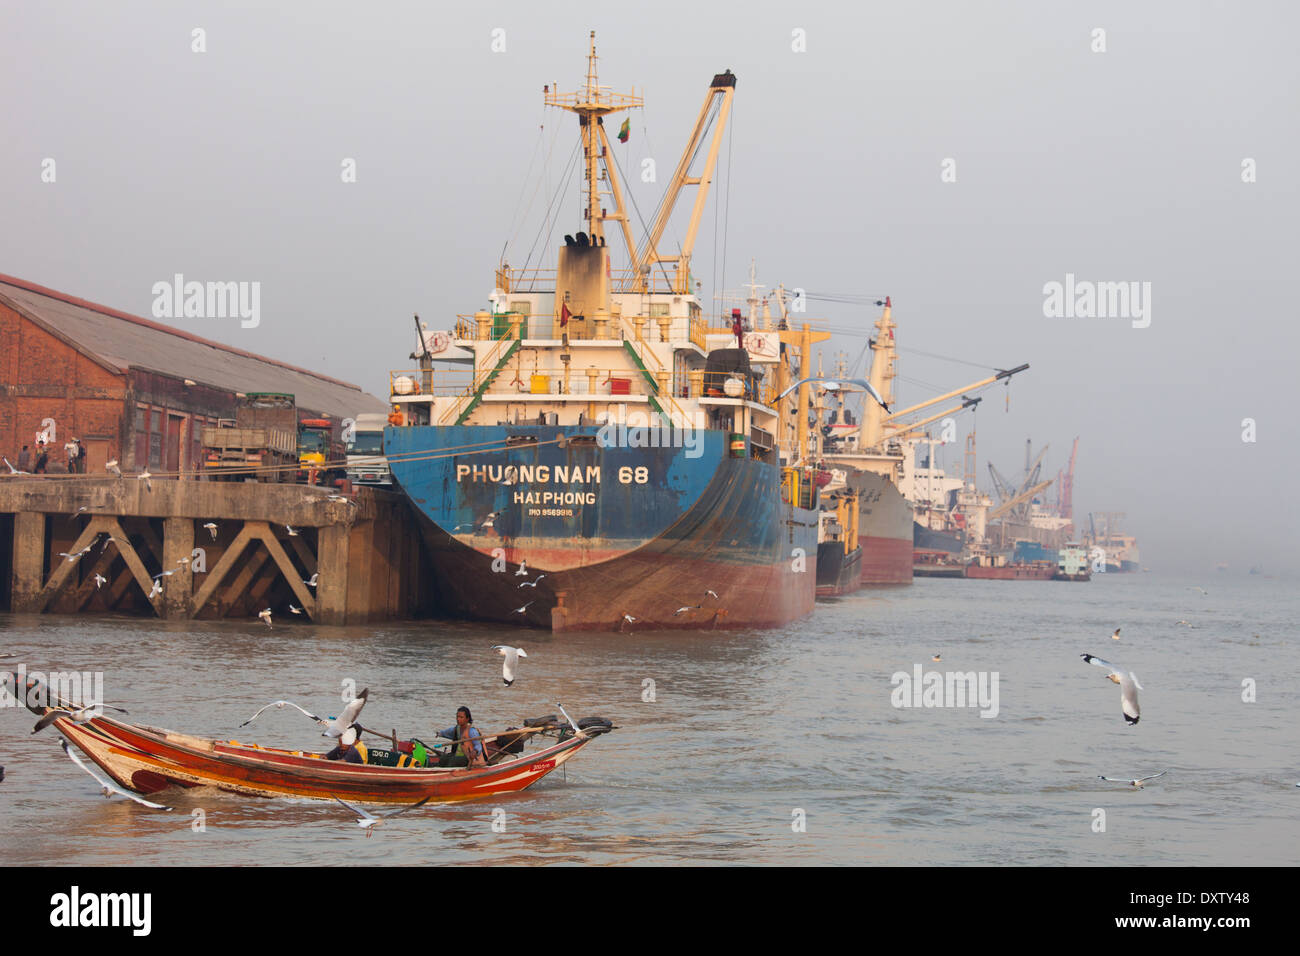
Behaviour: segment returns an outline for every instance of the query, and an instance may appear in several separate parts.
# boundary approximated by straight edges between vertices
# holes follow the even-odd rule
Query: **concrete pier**
[[[323,488],[281,484],[152,480],[152,488],[134,477],[80,476],[74,478],[12,477],[0,482],[0,608],[25,613],[140,612],[171,619],[253,617],[269,606],[274,621],[295,616],[289,606],[300,608],[302,618],[325,624],[352,624],[417,616],[430,612],[425,576],[431,572],[406,502],[399,494],[364,487],[349,498]]]

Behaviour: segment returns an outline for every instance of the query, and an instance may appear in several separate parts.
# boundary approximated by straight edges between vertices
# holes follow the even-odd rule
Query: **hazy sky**
[[[6,127],[0,154],[0,271],[147,316],[160,279],[260,281],[261,324],[243,329],[238,319],[172,319],[187,330],[353,381],[382,397],[390,369],[410,366],[413,311],[436,329],[484,305],[503,244],[513,265],[525,260],[577,135],[573,117],[542,107],[543,83],[575,91],[584,77],[588,30],[596,29],[602,83],[647,97],[617,158],[629,172],[654,157],[660,183],[632,185],[638,207],[648,217],[678,157],[713,74],[730,67],[738,76],[732,131],[714,194],[724,207],[707,211],[694,262],[707,303],[719,288],[739,290],[755,257],[760,283],[842,295],[892,295],[901,345],[986,366],[1033,365],[1009,389],[990,390],[978,416],[981,484],[990,458],[1006,474],[1022,471],[1025,438],[1052,443],[1045,472],[1053,477],[1079,435],[1075,511],[1123,510],[1149,567],[1287,571],[1297,542],[1295,413],[1281,407],[1296,368],[1296,307],[1284,289],[1297,255],[1300,62],[1293,49],[1300,17],[1289,3],[927,3],[834,7],[817,4],[321,3],[9,3],[0,13]],[[1149,327],[1121,318],[1045,318],[1044,284],[1077,280],[1151,283]],[[904,402],[981,377],[980,369],[901,352]],[[877,309],[812,303],[808,312],[843,330],[868,329]],[[552,267],[560,234],[580,228],[577,191],[568,189],[551,246],[533,251],[533,263]],[[969,414],[943,461],[957,472]],[[866,340],[859,334],[832,343],[856,358]],[[344,159],[356,160],[356,182],[341,181]],[[1242,441],[1244,418],[1256,421],[1256,442]],[[207,52],[192,50],[200,27]]]

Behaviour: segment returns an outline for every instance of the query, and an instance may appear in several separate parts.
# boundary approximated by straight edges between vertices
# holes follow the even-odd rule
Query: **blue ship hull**
[[[817,513],[782,500],[781,470],[775,465],[729,455],[727,434],[715,430],[694,432],[695,447],[601,447],[594,426],[531,425],[387,428],[384,447],[395,479],[417,512],[433,564],[433,586],[440,609],[453,616],[566,630],[780,626],[812,611],[816,583]],[[642,431],[631,436],[658,442],[665,433]]]

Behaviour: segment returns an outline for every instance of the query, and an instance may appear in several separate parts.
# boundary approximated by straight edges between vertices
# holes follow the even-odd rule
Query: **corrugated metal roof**
[[[355,385],[174,329],[165,325],[8,276],[0,275],[0,298],[22,308],[104,362],[124,372],[128,367],[191,379],[202,384],[234,392],[293,392],[300,407],[339,417],[351,417],[359,413],[387,411],[386,402],[363,391]]]

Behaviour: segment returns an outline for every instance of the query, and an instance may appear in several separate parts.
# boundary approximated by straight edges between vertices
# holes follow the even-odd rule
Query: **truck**
[[[298,452],[299,464],[298,481],[310,484],[332,485],[336,480],[343,479],[347,474],[342,464],[345,459],[344,447],[332,420],[327,418],[312,419],[304,418],[298,422]]]
[[[388,416],[382,413],[362,413],[355,416],[351,439],[346,443],[347,467],[347,478],[355,485],[369,485],[389,487],[393,484],[391,470],[384,453],[384,429],[388,423]]]
[[[202,432],[202,458],[204,475],[211,480],[247,480],[267,482],[293,481],[297,476],[293,466],[299,463],[299,424],[294,395],[280,393],[251,393],[237,397],[235,419],[221,419],[216,426],[206,426]]]

